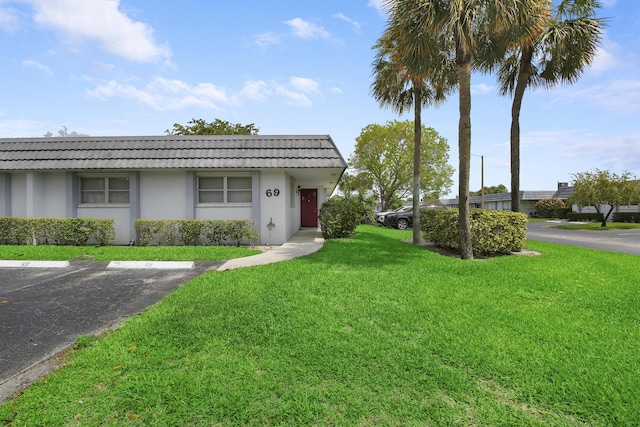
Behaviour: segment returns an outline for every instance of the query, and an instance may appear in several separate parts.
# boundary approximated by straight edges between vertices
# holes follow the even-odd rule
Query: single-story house
[[[565,201],[573,194],[573,186],[569,186],[568,183],[559,183],[558,189],[552,197],[561,199]],[[640,212],[640,205],[616,205],[612,213],[633,213]],[[575,205],[572,205],[572,211],[579,213],[597,213],[595,207],[591,206],[587,206],[583,207]],[[600,205],[600,212],[608,212],[609,206],[607,205]]]
[[[470,196],[469,203],[471,208],[480,208],[498,210],[511,210],[511,192],[505,192],[507,193],[487,194],[484,195],[484,205],[482,205],[482,196]],[[535,211],[535,204],[540,200],[553,197],[556,191],[520,191],[520,211],[529,215]],[[459,203],[458,197],[454,199],[444,199],[440,202],[445,206],[451,208],[457,208]]]
[[[126,244],[135,239],[134,223],[136,219],[251,219],[260,235],[259,244],[282,244],[301,228],[318,227],[318,210],[322,203],[330,197],[347,165],[330,136],[326,135],[275,135],[207,136],[158,136],[7,138],[0,139],[0,216],[110,218],[114,220],[117,244]]]

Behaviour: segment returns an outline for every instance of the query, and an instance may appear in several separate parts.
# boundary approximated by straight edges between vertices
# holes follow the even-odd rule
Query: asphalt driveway
[[[560,225],[556,222],[530,222],[528,225],[527,238],[533,240],[597,249],[606,251],[626,253],[636,255],[640,255],[640,229],[616,230],[587,231],[583,230],[570,230],[550,228],[554,225]]]
[[[30,383],[36,378],[52,369],[49,359],[74,343],[78,336],[96,333],[115,324],[118,320],[141,312],[184,283],[208,270],[217,268],[222,262],[195,263],[195,267],[191,269],[168,270],[154,269],[107,269],[107,263],[88,261],[73,262],[67,268],[1,268],[0,274],[0,402],[4,401],[16,390]]]

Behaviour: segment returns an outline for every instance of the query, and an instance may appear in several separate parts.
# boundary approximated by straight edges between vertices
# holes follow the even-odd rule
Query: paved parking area
[[[194,268],[169,270],[161,269],[107,269],[107,263],[89,261],[73,262],[65,268],[0,268],[0,402],[6,399],[14,391],[28,384],[40,375],[51,369],[49,359],[74,343],[78,336],[94,333],[109,327],[122,318],[139,313],[184,283],[208,270],[218,268],[223,262],[196,262]]]

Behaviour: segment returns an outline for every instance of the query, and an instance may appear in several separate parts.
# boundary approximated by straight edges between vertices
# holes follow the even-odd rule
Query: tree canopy
[[[485,195],[490,194],[497,194],[509,192],[506,186],[502,184],[498,184],[500,185],[487,187],[486,185],[484,188],[484,193]],[[480,196],[482,193],[482,188],[481,190],[470,192],[470,196]]]
[[[614,208],[618,205],[630,205],[640,203],[640,183],[635,176],[629,172],[625,172],[619,175],[607,170],[602,170],[596,169],[592,171],[577,173],[573,174],[573,192],[568,199],[568,204],[573,204],[584,207],[587,206],[593,206],[597,212],[603,216],[602,227],[606,227],[606,223]],[[606,212],[602,211],[602,206],[608,206]]]
[[[213,122],[208,123],[203,119],[191,119],[186,126],[176,123],[174,123],[172,130],[167,130],[164,132],[170,135],[258,135],[259,129],[253,123],[245,125],[239,123],[233,124],[228,121],[224,121],[216,118]]]
[[[356,144],[354,152],[349,161],[350,166],[360,173],[366,173],[373,183],[373,189],[379,197],[383,210],[388,210],[395,197],[404,198],[412,194],[413,184],[413,169],[414,127],[412,121],[388,121],[385,125],[371,124],[362,129],[361,133],[356,139]],[[449,147],[446,139],[439,135],[434,129],[423,126],[421,130],[422,135],[421,154],[421,181],[420,186],[422,198],[427,199],[437,199],[448,192],[452,184],[453,167],[448,163],[449,157]]]

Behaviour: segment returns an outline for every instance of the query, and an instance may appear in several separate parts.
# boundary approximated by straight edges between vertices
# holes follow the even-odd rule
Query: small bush
[[[473,252],[474,256],[490,256],[515,252],[522,250],[526,242],[527,220],[526,214],[506,211],[486,210],[472,210],[470,214]],[[457,252],[459,251],[459,213],[457,209],[449,209],[447,210],[422,210],[421,215],[421,229],[425,239],[432,242],[437,246]]]
[[[583,213],[571,212],[567,214],[567,219],[571,221],[588,222],[603,222],[603,215],[599,213]]]
[[[356,226],[361,222],[361,205],[354,199],[345,199],[341,197],[334,197],[324,202],[320,209],[322,235],[326,239],[349,237],[353,236]]]
[[[561,199],[555,198],[545,198],[547,199],[542,199],[536,202],[535,206],[538,217],[543,218],[555,218],[556,213],[556,209],[561,209],[566,208],[565,202]]]

